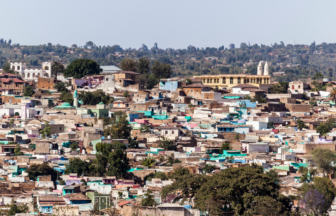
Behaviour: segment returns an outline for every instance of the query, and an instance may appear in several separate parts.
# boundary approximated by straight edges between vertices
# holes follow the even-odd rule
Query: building
[[[190,84],[192,85],[188,85],[183,88],[183,91],[187,96],[198,99],[203,99],[202,91],[203,92],[209,92],[211,89],[212,88],[206,85],[198,84]]]
[[[249,84],[257,87],[260,88],[265,84],[270,84],[271,78],[269,74],[269,70],[267,62],[265,63],[264,68],[264,72],[262,75],[262,70],[263,66],[261,61],[258,66],[258,70],[257,75],[243,74],[230,74],[210,75],[206,75],[194,76],[194,78],[202,79],[202,84],[210,86],[210,87],[227,88],[231,89],[234,86],[241,84]]]
[[[28,83],[20,79],[16,78],[0,78],[0,84],[1,88],[0,90],[2,93],[2,95],[11,95],[9,94],[19,95],[23,93],[24,91],[24,87],[28,85]]]
[[[52,73],[52,63],[50,62],[43,62],[42,64],[42,68],[38,69],[28,69],[27,67],[27,63],[19,62],[10,62],[10,66],[12,70],[19,73],[23,79],[28,80],[33,80],[37,81],[38,77],[51,77]]]
[[[37,86],[38,90],[39,89],[47,90],[54,89],[54,86],[56,83],[54,78],[46,78],[38,77]]]
[[[290,93],[295,94],[303,94],[306,88],[307,90],[308,88],[308,84],[305,83],[301,81],[294,81],[290,82],[288,86],[288,91],[289,89]]]
[[[101,71],[100,74],[108,75],[111,74],[121,71],[123,71],[121,69],[115,66],[111,65],[109,66],[100,66]]]
[[[140,74],[132,71],[120,71],[113,74],[114,75],[114,79],[118,86],[126,87],[133,84],[137,84],[140,83]]]

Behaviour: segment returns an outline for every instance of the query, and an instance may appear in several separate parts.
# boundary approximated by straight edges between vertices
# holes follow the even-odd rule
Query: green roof
[[[99,105],[104,105],[104,103],[102,102],[100,102]]]

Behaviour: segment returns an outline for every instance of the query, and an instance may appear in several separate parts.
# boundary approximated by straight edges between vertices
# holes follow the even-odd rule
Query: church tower
[[[260,60],[257,70],[257,75],[263,75],[262,70],[262,64]]]
[[[269,67],[267,61],[266,62],[264,68],[264,75],[267,75],[268,77],[269,73]]]

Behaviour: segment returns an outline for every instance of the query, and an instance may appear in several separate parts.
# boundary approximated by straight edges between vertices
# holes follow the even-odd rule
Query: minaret
[[[260,60],[257,70],[257,75],[262,75],[262,64]]]
[[[73,105],[77,108],[78,108],[78,101],[77,90],[74,91],[74,97],[73,95],[74,99]]]
[[[269,75],[269,67],[267,61],[266,62],[264,68],[264,75]]]

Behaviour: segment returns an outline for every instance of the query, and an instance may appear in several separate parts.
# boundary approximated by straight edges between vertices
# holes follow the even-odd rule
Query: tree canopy
[[[163,199],[168,194],[178,190],[182,191],[181,195],[175,199],[189,199],[194,198],[195,205],[194,207],[203,211],[208,211],[210,215],[222,215],[225,210],[233,211],[236,215],[287,215],[290,213],[291,209],[290,199],[279,193],[280,186],[269,176],[264,173],[262,167],[261,167],[255,165],[243,167],[227,169],[219,173],[214,174],[210,176],[189,174],[177,179],[173,184],[163,188],[162,193]],[[269,210],[264,206],[273,206]]]
[[[34,95],[35,93],[35,92],[31,85],[28,85],[24,87],[24,89],[23,96],[27,96],[30,97]]]
[[[112,139],[128,139],[130,136],[131,129],[126,113],[122,112],[123,111],[119,111],[113,114],[115,115],[113,116],[111,126],[106,126],[104,130],[104,133],[105,137],[110,136],[111,136]]]
[[[89,75],[95,75],[100,73],[101,71],[100,67],[98,63],[92,60],[88,59],[78,59],[74,61],[69,64],[64,72],[64,77],[82,78],[83,77]]]
[[[30,165],[28,169],[26,171],[28,174],[29,179],[32,180],[36,181],[38,176],[51,175],[51,180],[55,182],[57,179],[57,171],[56,171],[46,163],[41,163],[43,164],[34,164]]]
[[[65,70],[65,69],[64,65],[58,62],[54,61],[51,67],[52,76],[55,77],[58,75],[56,74],[63,74]]]

